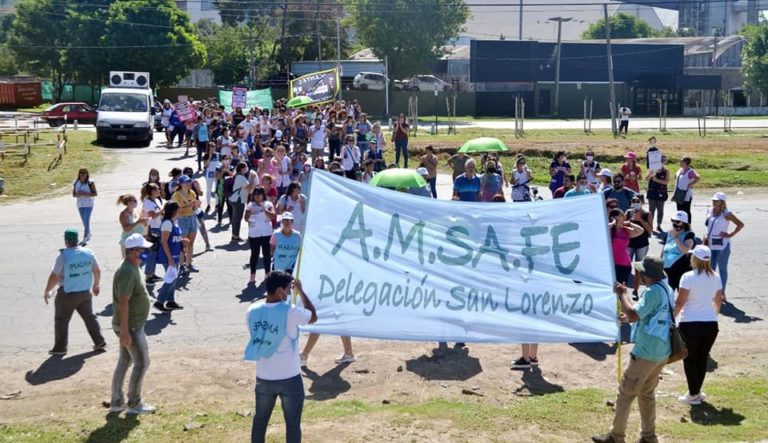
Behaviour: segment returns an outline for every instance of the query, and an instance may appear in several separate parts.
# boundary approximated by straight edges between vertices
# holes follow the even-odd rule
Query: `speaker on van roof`
[[[134,72],[114,71],[110,71],[109,80],[111,87],[147,88],[149,88],[149,73],[145,72]]]

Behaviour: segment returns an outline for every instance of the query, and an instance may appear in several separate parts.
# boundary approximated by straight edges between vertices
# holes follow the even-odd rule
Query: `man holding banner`
[[[638,302],[634,304],[628,299],[626,286],[617,285],[616,291],[621,300],[622,309],[621,320],[633,322],[632,339],[634,345],[629,362],[625,370],[618,390],[612,429],[608,434],[591,437],[594,443],[621,443],[625,441],[626,427],[632,403],[637,397],[641,420],[642,434],[638,442],[647,443],[657,443],[655,431],[655,390],[659,380],[659,374],[665,365],[671,352],[670,325],[672,317],[673,291],[667,284],[662,261],[657,257],[646,257],[643,261],[634,263],[635,271],[646,287]]]

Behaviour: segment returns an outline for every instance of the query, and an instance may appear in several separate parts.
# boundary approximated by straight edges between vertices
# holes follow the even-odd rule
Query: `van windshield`
[[[146,95],[131,93],[103,93],[101,97],[99,109],[101,111],[128,112],[148,112]]]

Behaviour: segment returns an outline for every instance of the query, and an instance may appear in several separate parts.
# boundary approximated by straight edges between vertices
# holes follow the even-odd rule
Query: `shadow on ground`
[[[351,387],[350,383],[345,380],[340,375],[351,363],[344,363],[336,366],[327,372],[321,375],[305,367],[302,368],[305,377],[313,382],[308,389],[309,394],[306,399],[321,400],[335,399],[338,395],[348,391]]]
[[[571,343],[568,345],[596,361],[605,361],[608,355],[616,355],[616,348],[615,344],[603,343]]]
[[[514,395],[525,396],[545,395],[560,392],[564,392],[564,388],[560,385],[554,384],[545,379],[541,371],[538,366],[533,366],[532,368],[523,372],[522,380],[523,384],[514,391]]]
[[[106,423],[99,428],[91,432],[85,443],[118,443],[125,440],[133,429],[141,423],[135,415],[128,415],[121,417],[116,414],[108,414],[106,417]]]
[[[733,303],[729,302],[722,305],[721,309],[720,314],[734,319],[735,323],[749,323],[757,321],[762,321],[763,319],[758,317],[747,315],[742,309],[737,308]]]
[[[32,385],[39,385],[58,380],[66,379],[80,371],[83,367],[87,359],[102,353],[105,351],[92,351],[67,357],[61,356],[51,356],[44,361],[37,369],[28,371],[25,375],[25,380]]]
[[[469,349],[465,347],[461,348],[434,348],[431,355],[425,355],[406,361],[405,369],[427,380],[446,380],[465,381],[482,372],[482,368],[478,358],[472,357],[468,355]]]
[[[734,412],[732,408],[718,408],[706,402],[704,402],[699,405],[691,406],[690,414],[692,422],[702,425],[706,425],[738,426],[741,425],[746,416]]]

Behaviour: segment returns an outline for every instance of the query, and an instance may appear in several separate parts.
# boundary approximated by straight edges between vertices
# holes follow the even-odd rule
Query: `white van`
[[[143,146],[148,146],[153,138],[154,113],[152,89],[146,87],[142,88],[120,87],[112,87],[102,89],[96,125],[97,140],[101,145],[106,145],[112,142],[125,141],[139,142]]]

